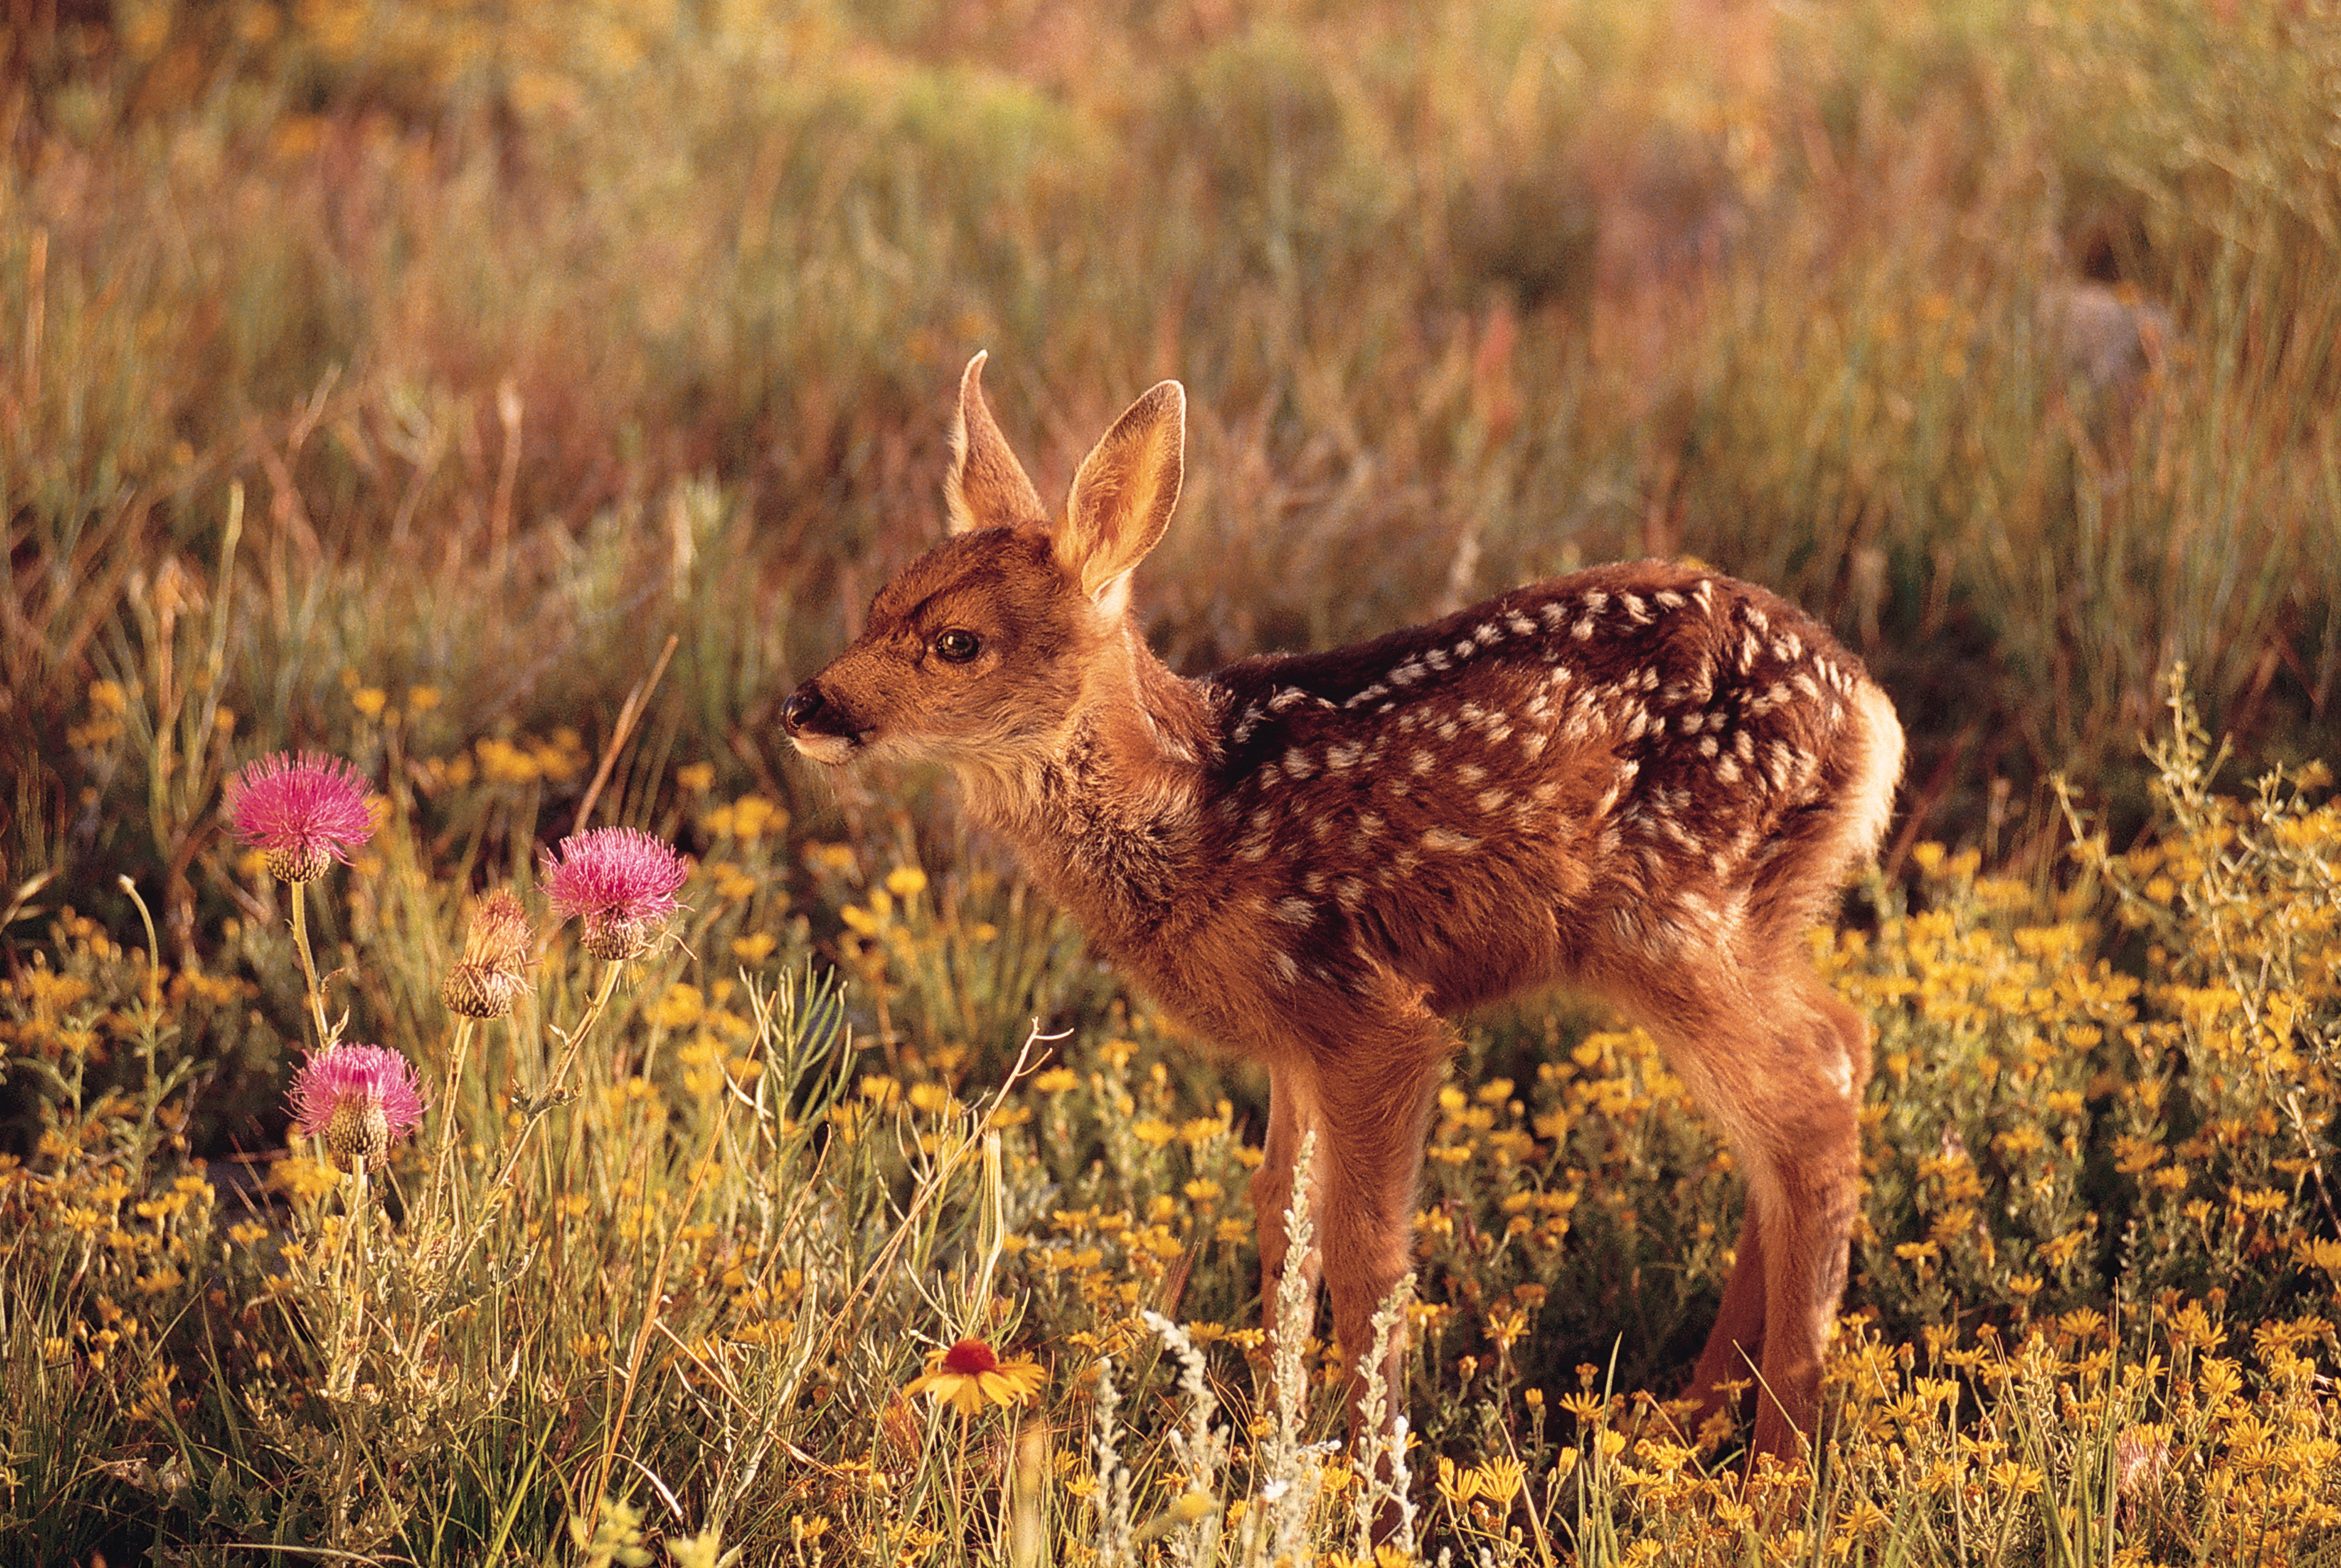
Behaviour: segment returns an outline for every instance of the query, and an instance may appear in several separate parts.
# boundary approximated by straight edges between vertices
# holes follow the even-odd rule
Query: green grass
[[[1893,692],[1914,741],[1902,826],[1827,962],[1879,1026],[1866,1222],[1835,1379],[1843,1423],[1805,1494],[1669,1434],[1663,1408],[1727,1273],[1737,1178],[1645,1042],[1552,1002],[1479,1019],[1433,1134],[1409,1380],[1420,1547],[1500,1562],[2321,1562],[2331,1543],[2335,1287],[2333,828],[2313,760],[2335,754],[2341,635],[2341,245],[2331,8],[1995,5],[1650,10],[1602,3],[1156,7],[121,3],[98,21],[32,22],[0,52],[0,948],[3,1560],[363,1553],[417,1561],[622,1560],[635,1531],[678,1561],[1118,1561],[1123,1506],[1141,1560],[1266,1563],[1278,1535],[1356,1551],[1318,1346],[1280,1382],[1258,1343],[1245,1176],[1260,1086],[1169,1034],[921,777],[812,783],[775,741],[775,704],[842,641],[877,584],[936,534],[950,386],[977,346],[1001,423],[1049,494],[1126,399],[1162,375],[1190,386],[1189,490],[1137,593],[1151,637],[1180,668],[1372,634],[1522,579],[1619,555],[1689,554],[1778,588],[1827,619]],[[374,845],[309,898],[331,1018],[417,1061],[439,1108],[364,1200],[283,1148],[284,1074],[316,1032],[277,888],[223,834],[218,791],[235,766],[288,745],[349,756],[385,802]],[[531,997],[459,1051],[437,992],[473,896],[509,883],[532,901],[540,846],[612,821],[645,827],[697,857],[676,941],[620,977],[553,1099],[545,1088],[606,973],[548,934]],[[1041,1356],[1039,1401],[962,1419],[901,1391],[961,1334]],[[2163,711],[2177,664],[2228,760]]]

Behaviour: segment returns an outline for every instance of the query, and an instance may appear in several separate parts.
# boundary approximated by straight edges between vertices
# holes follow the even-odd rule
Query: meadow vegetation
[[[126,0],[42,9],[0,52],[0,1563],[315,1562],[2327,1563],[2339,1552],[2341,814],[2329,801],[2341,626],[2341,18],[2329,5],[1250,5]],[[1738,1200],[1730,1159],[1642,1036],[1558,998],[1481,1016],[1439,1102],[1410,1301],[1406,1527],[1376,1553],[1374,1470],[1338,1448],[1331,1347],[1261,1343],[1246,1171],[1259,1157],[1260,1086],[1175,1036],[918,776],[815,781],[776,745],[776,702],[847,634],[870,591],[937,530],[948,388],[980,345],[1001,420],[1050,494],[1117,408],[1160,375],[1189,385],[1190,487],[1138,596],[1178,666],[1370,634],[1533,575],[1627,554],[1690,554],[1782,590],[1832,623],[1896,696],[1915,741],[1903,827],[1816,954],[1878,1027],[1864,1214],[1814,1463],[1745,1475],[1734,1432],[1685,1432],[1670,1404],[1728,1273]],[[347,867],[287,884],[222,821],[230,774],[293,747],[349,758],[372,791],[373,834]],[[672,930],[634,958],[597,957],[549,913],[541,849],[620,823],[689,854]],[[414,1063],[428,1114],[364,1182],[286,1128],[285,1082],[325,1036],[391,1046]],[[459,1019],[442,998],[477,910],[515,893],[533,955],[509,1015]]]

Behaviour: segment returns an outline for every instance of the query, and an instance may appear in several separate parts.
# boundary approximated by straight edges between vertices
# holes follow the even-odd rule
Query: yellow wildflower
[[[906,1396],[925,1393],[969,1415],[979,1413],[987,1403],[1007,1408],[1030,1402],[1047,1380],[1045,1371],[1028,1356],[1002,1363],[986,1341],[965,1337],[931,1356],[927,1371],[904,1387]]]

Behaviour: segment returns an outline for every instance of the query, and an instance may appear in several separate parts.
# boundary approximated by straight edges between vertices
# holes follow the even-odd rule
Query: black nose
[[[818,687],[809,682],[794,692],[783,705],[781,715],[784,728],[792,733],[800,730],[822,713],[827,704]]]

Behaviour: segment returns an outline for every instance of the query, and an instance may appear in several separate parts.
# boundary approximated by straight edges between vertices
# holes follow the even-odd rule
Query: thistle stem
[[[367,1234],[369,1183],[363,1158],[339,1185],[344,1223],[329,1265],[334,1331],[327,1373],[328,1384],[335,1393],[346,1396],[356,1387],[364,1343],[369,1238]]]
[[[575,1063],[583,1040],[605,1009],[624,965],[623,962],[610,962],[605,964],[603,981],[586,1011],[568,1037],[567,1050],[545,1090],[546,1094],[557,1092]]]
[[[542,1108],[559,1089],[575,1062],[584,1038],[606,1007],[624,964],[613,961],[605,964],[603,982],[575,1028],[569,1033],[567,1050],[553,1074],[535,1099]],[[504,1192],[524,1152],[539,1118],[533,1115],[521,1131],[492,1190],[491,1197]]]
[[[291,893],[293,934],[306,981],[311,1007],[317,1032],[317,1049],[323,1050],[329,1044],[324,1004],[308,935],[305,915],[305,883],[289,884]]]
[[[432,1205],[434,1209],[443,1197],[453,1194],[452,1160],[455,1124],[458,1120],[463,1074],[476,1020],[466,1014],[458,1014],[448,1074],[441,1094],[442,1126],[433,1168]]]

